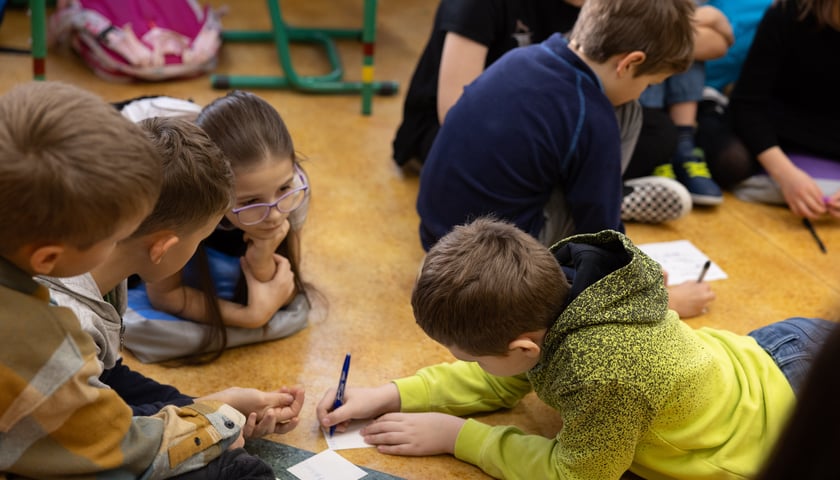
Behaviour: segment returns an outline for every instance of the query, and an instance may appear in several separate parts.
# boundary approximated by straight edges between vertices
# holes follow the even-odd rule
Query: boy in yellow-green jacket
[[[497,478],[617,480],[627,469],[647,479],[746,479],[758,473],[795,402],[795,392],[816,351],[835,324],[819,319],[790,319],[757,330],[746,336],[709,328],[693,329],[668,308],[661,267],[617,231],[573,236],[548,249],[510,224],[481,218],[468,225],[456,227],[429,251],[411,296],[415,318],[426,333],[461,361],[424,368],[415,375],[373,388],[348,388],[342,406],[330,412],[334,391],[327,392],[317,409],[322,426],[343,425],[347,420],[376,418],[361,433],[383,453],[403,455],[452,454]],[[525,433],[513,426],[492,426],[459,416],[511,407],[533,389],[541,400],[562,414],[564,424],[554,439]]]

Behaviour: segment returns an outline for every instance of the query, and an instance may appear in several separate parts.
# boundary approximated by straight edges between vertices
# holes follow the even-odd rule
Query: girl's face
[[[249,169],[235,170],[235,199],[233,209],[228,211],[225,215],[226,219],[238,228],[253,236],[262,237],[282,227],[290,212],[282,212],[276,208],[268,208],[269,213],[262,221],[249,225],[254,220],[249,221],[245,219],[261,216],[260,212],[265,212],[264,208],[250,209],[247,213],[241,210],[238,216],[233,210],[256,204],[273,204],[284,195],[296,189],[301,187],[301,182],[291,158],[268,158],[258,165]],[[300,191],[292,195],[296,198],[299,194],[301,199],[306,192]],[[281,201],[281,208],[289,201],[288,197]]]

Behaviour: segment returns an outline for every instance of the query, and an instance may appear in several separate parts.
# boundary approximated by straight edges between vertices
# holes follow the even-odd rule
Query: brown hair
[[[297,165],[297,160],[291,136],[284,122],[276,110],[267,102],[254,94],[242,91],[233,91],[205,106],[197,117],[196,122],[219,148],[228,160],[234,173],[258,167],[268,161],[287,158]],[[202,242],[197,251],[196,266],[200,283],[199,288],[205,293],[207,318],[207,323],[211,326],[196,354],[183,359],[180,363],[206,363],[217,359],[226,347],[227,337],[215,287],[212,281],[206,249]],[[309,301],[308,292],[311,288],[302,278],[300,270],[300,234],[297,223],[292,218],[296,212],[290,215],[291,228],[275,252],[288,259],[297,291],[302,293]],[[244,274],[240,273],[234,292],[233,302],[246,304],[248,296]],[[306,213],[301,206],[300,214]],[[199,353],[211,348],[206,354]]]
[[[483,217],[467,225],[457,226],[430,249],[414,287],[411,301],[417,323],[431,338],[445,346],[456,346],[473,355],[501,355],[506,353],[510,342],[521,334],[550,327],[561,311],[569,291],[569,284],[558,263],[548,249],[532,237],[509,223]]]
[[[163,164],[163,184],[159,198],[152,212],[141,224],[132,236],[136,237],[163,230],[172,230],[180,234],[191,233],[205,226],[209,220],[222,214],[232,205],[233,173],[223,153],[201,128],[188,120],[169,117],[158,117],[142,120],[139,124],[161,157]]]
[[[578,18],[570,35],[570,40],[579,45],[586,56],[599,63],[604,63],[612,56],[640,50],[646,54],[645,61],[635,70],[635,75],[666,73],[678,73],[686,70],[693,61],[695,28],[693,21],[695,6],[693,0],[588,0],[583,4]]]
[[[30,244],[67,243],[83,250],[112,235],[123,221],[149,212],[158,197],[161,181],[161,160],[141,130],[98,96],[71,85],[57,82],[32,82],[15,87],[0,97],[0,222],[10,233],[0,236],[0,253],[8,253]]]
[[[297,160],[291,136],[284,122],[277,111],[266,101],[255,94],[237,90],[215,100],[203,108],[196,121],[227,157],[234,172],[248,170],[273,159],[289,159],[297,165]],[[297,291],[306,293],[306,285],[302,278],[300,270],[300,233],[297,228],[293,213],[289,216],[292,226],[283,242],[278,246],[277,253],[285,257],[289,260]],[[246,296],[244,277],[239,283],[237,298],[243,303]]]
[[[814,17],[818,26],[823,27],[830,27],[840,31],[840,3],[836,0],[782,0],[782,3],[795,3],[799,11],[798,20],[802,21],[810,15]]]

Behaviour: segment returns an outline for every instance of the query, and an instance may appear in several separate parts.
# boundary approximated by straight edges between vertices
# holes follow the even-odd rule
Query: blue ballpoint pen
[[[349,371],[350,362],[351,358],[351,354],[347,352],[343,365],[336,395],[332,408],[334,410],[340,407],[343,403],[344,392]],[[329,436],[332,437],[334,433],[336,426],[334,425],[329,428]]]

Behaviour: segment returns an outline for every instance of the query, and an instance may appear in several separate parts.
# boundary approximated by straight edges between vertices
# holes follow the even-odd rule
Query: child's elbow
[[[179,315],[184,310],[184,297],[177,290],[161,291],[147,286],[147,293],[148,299],[152,307],[157,310],[175,315]]]

